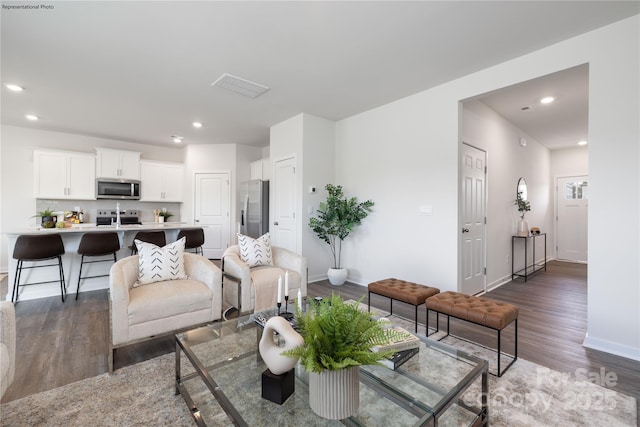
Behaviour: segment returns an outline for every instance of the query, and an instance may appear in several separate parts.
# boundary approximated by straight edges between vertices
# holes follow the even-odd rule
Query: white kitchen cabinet
[[[95,156],[90,154],[52,150],[34,150],[34,198],[89,200],[95,200]]]
[[[182,197],[184,182],[184,168],[182,164],[166,163],[162,162],[140,161],[141,173],[141,201],[168,202],[182,202]]]
[[[101,148],[96,148],[96,169],[97,177],[102,178],[132,179],[136,180],[140,180],[140,157],[141,153],[129,151]]]
[[[251,180],[266,180],[264,181],[270,180],[271,174],[271,166],[269,158],[264,158],[250,163],[250,172]]]

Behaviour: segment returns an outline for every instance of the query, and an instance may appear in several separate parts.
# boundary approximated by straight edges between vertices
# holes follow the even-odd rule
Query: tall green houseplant
[[[371,207],[375,204],[370,200],[359,203],[355,197],[348,199],[344,196],[342,186],[335,186],[331,184],[327,184],[324,188],[328,191],[328,196],[325,202],[321,203],[317,212],[318,216],[310,218],[309,223],[310,228],[316,233],[319,238],[327,243],[330,247],[332,252],[334,264],[334,268],[341,269],[341,250],[342,242],[353,230],[355,226],[360,225],[363,219],[371,212]]]

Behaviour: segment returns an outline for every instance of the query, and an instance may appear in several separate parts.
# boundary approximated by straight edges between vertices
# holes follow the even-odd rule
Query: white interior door
[[[225,249],[229,246],[230,236],[230,178],[228,173],[195,173],[195,193],[194,222],[202,226],[205,236],[205,242],[203,246],[203,255],[210,259],[220,259]]]
[[[283,247],[297,253],[297,234],[296,211],[297,203],[296,180],[296,158],[292,157],[275,162],[274,167],[274,177],[273,181],[274,187],[274,218],[272,222],[271,232],[274,246]]]
[[[486,152],[463,143],[461,171],[462,169],[461,207],[462,211],[461,215],[462,221],[461,228],[462,258],[461,262],[462,274],[461,292],[472,295],[485,290],[485,249],[486,245],[485,234],[486,222],[485,218],[486,212],[485,202],[486,198]]]
[[[587,251],[587,244],[588,236],[587,232],[588,214],[588,176],[577,176],[575,177],[568,177],[558,178],[556,190],[557,196],[557,259],[581,262],[587,262],[588,258]]]

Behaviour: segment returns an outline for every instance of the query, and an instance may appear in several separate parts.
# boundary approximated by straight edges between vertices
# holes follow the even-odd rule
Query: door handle
[[[276,220],[273,224],[276,226],[280,225],[279,224]]]
[[[462,233],[468,233],[470,230],[466,228],[462,228]]]

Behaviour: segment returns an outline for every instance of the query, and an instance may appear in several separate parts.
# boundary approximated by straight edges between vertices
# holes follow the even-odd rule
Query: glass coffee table
[[[394,371],[383,366],[362,366],[360,370],[360,410],[355,416],[339,421],[326,420],[316,415],[309,406],[307,372],[298,364],[295,369],[295,392],[281,405],[262,398],[261,374],[266,368],[258,353],[258,342],[263,329],[256,325],[254,313],[181,333],[176,335],[176,393],[182,395],[198,425],[207,426],[229,425],[246,426],[327,426],[338,425],[361,426],[387,426],[488,425],[488,361],[474,357],[447,345],[421,337],[420,352]]]

